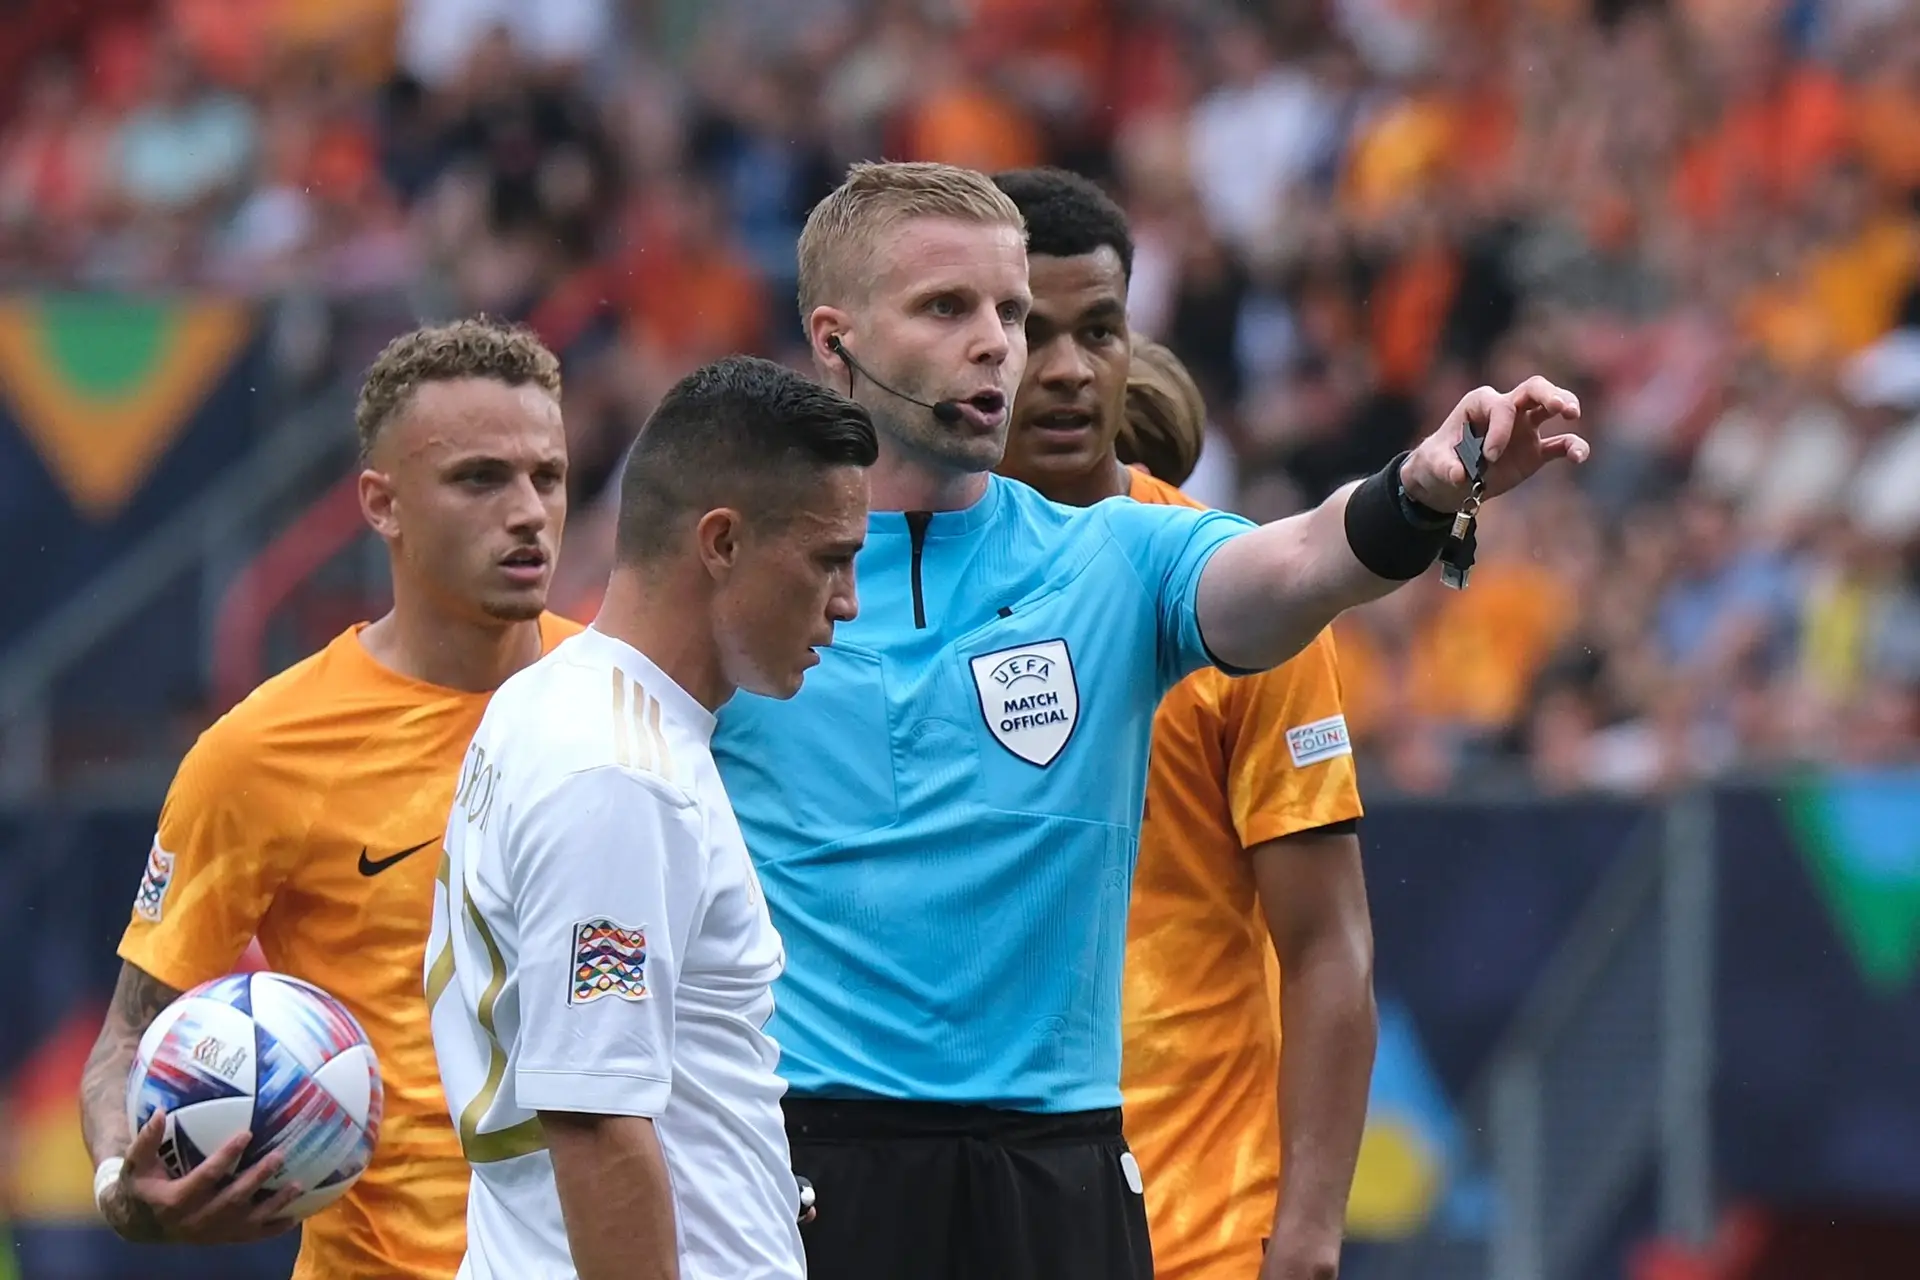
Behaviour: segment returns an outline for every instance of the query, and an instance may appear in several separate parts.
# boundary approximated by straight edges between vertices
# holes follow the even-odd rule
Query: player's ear
[[[369,467],[362,470],[357,481],[359,503],[365,520],[380,537],[389,540],[397,539],[400,532],[396,497],[390,478],[384,473]]]
[[[695,533],[696,549],[703,566],[715,580],[724,579],[737,565],[741,554],[745,522],[740,513],[730,508],[719,508],[707,512],[696,525]]]

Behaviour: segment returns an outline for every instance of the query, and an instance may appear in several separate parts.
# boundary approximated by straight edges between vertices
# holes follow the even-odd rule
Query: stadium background
[[[733,349],[795,358],[792,242],[806,210],[853,157],[936,158],[988,168],[1061,162],[1108,182],[1137,226],[1134,321],[1192,364],[1216,416],[1195,494],[1262,519],[1281,515],[1389,456],[1468,386],[1542,370],[1581,393],[1597,461],[1491,510],[1471,592],[1419,584],[1338,627],[1366,793],[1383,1033],[1347,1273],[1362,1278],[1737,1280],[1920,1275],[1920,101],[1920,11],[1897,0],[538,0],[0,0],[0,552],[11,569],[0,614],[0,967],[0,1277],[284,1276],[287,1248],[195,1253],[128,1249],[94,1226],[73,1091],[116,967],[112,954],[167,778],[192,734],[260,679],[383,605],[383,570],[348,487],[351,392],[370,354],[415,319],[484,310],[529,321],[565,356],[575,504],[558,604],[586,617],[609,550],[605,484],[653,397],[685,369]]]

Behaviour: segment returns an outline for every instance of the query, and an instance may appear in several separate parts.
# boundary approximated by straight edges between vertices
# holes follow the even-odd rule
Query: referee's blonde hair
[[[1197,385],[1176,353],[1159,343],[1135,334],[1131,340],[1131,354],[1123,421],[1116,437],[1116,451],[1122,463],[1144,465],[1152,476],[1175,486],[1185,483],[1195,469],[1203,447],[1206,427],[1206,406]]]
[[[798,302],[802,325],[820,305],[844,305],[862,300],[872,281],[872,261],[876,247],[901,223],[918,218],[942,218],[983,224],[1012,226],[1025,236],[1025,222],[1016,204],[983,173],[951,165],[926,162],[863,162],[852,165],[845,180],[811,210],[798,241]]]

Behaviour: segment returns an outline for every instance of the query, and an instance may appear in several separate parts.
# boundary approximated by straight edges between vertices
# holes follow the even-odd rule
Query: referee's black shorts
[[[810,1280],[1150,1280],[1154,1272],[1139,1171],[1123,1139],[1120,1110],[1049,1115],[929,1103],[825,1100],[787,1097],[785,1111],[794,1172],[810,1180],[817,1194],[817,1218],[802,1228]]]

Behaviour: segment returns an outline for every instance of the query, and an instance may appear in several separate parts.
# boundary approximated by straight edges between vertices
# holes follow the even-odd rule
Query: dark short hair
[[[355,416],[362,462],[368,457],[382,429],[401,415],[416,390],[423,384],[477,378],[498,381],[509,386],[535,385],[558,400],[562,388],[559,360],[530,329],[481,317],[419,327],[390,341],[369,368],[359,394]]]
[[[1124,277],[1130,280],[1135,248],[1124,212],[1096,183],[1078,174],[1052,166],[1005,171],[994,176],[993,182],[1013,201],[1026,222],[1028,254],[1075,258],[1110,246],[1119,257]]]
[[[821,471],[840,466],[871,467],[878,455],[877,435],[865,407],[770,360],[738,354],[701,367],[677,382],[653,411],[629,451],[623,471],[615,539],[616,558],[624,563],[656,557],[677,546],[689,519],[729,506],[764,524],[778,524],[805,502]]]

